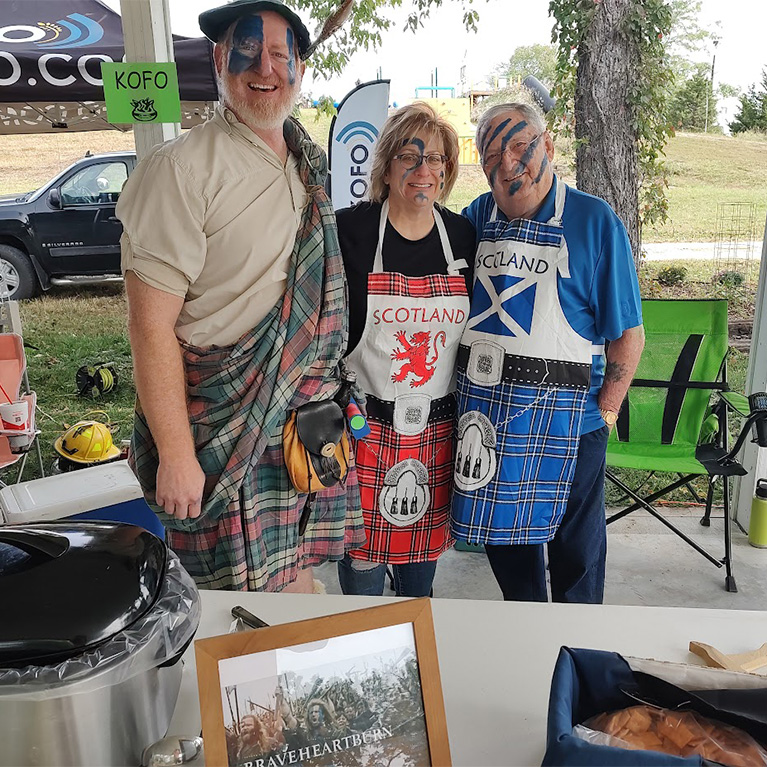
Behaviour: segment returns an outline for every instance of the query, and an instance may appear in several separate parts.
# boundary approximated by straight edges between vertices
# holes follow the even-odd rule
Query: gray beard
[[[233,96],[229,90],[227,78],[221,78],[218,83],[221,102],[236,113],[240,120],[251,128],[263,130],[274,130],[280,128],[292,112],[300,90],[300,80],[296,80],[289,93],[289,97],[283,102],[276,104],[256,104]]]

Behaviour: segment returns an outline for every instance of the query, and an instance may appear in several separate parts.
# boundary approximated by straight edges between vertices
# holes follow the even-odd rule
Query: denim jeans
[[[603,603],[606,552],[607,548],[604,492],[606,447],[609,432],[606,426],[581,436],[579,444],[575,473],[564,517],[554,537],[547,545],[552,602]],[[485,546],[490,565],[506,600],[548,602],[545,573],[544,544]]]
[[[387,565],[382,563],[370,569],[359,570],[354,568],[353,563],[358,560],[352,560],[348,554],[338,564],[338,576],[342,591],[346,595],[363,595],[382,596],[384,590]],[[417,597],[430,596],[436,569],[437,561],[389,565],[393,572],[395,595],[405,597]]]

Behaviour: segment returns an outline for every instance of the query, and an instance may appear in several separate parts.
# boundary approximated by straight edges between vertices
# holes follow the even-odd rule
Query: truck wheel
[[[31,298],[38,294],[40,287],[34,268],[28,256],[18,249],[8,245],[0,244],[0,297],[5,297],[7,290],[8,297],[12,300]]]

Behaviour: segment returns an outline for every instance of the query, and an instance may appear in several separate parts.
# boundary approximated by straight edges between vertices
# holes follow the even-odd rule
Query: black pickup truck
[[[8,292],[12,300],[32,297],[54,284],[65,282],[90,282],[120,275],[120,254],[119,241],[123,229],[115,214],[116,203],[123,186],[136,164],[135,152],[95,154],[82,158],[37,190],[26,194],[0,197],[0,293]]]

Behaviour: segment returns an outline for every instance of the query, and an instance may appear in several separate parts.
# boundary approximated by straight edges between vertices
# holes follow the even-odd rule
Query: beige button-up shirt
[[[284,165],[278,155],[229,110],[221,107],[212,120],[159,147],[134,169],[118,201],[117,214],[125,229],[121,241],[123,273],[130,270],[149,286],[186,299],[175,328],[179,340],[200,347],[229,345],[254,328],[278,302],[284,293],[289,263],[304,206],[309,201],[292,153]]]

